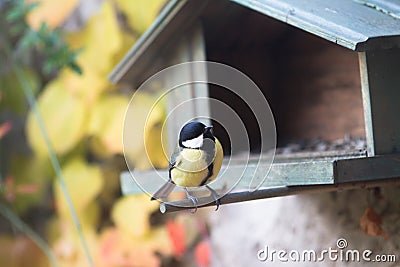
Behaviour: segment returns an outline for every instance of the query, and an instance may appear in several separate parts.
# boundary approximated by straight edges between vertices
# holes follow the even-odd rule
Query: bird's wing
[[[179,157],[181,149],[177,148],[172,155],[170,159],[168,170],[169,174],[169,178],[167,182],[159,189],[155,192],[151,199],[152,200],[158,199],[163,200],[167,199],[169,195],[174,189],[176,185],[175,184],[172,180],[171,177],[171,171],[180,161],[180,157]]]
[[[169,164],[169,180],[171,180],[171,170],[176,167],[180,163],[181,159],[181,156],[180,156],[182,149],[178,147],[179,148],[176,148],[174,152],[171,156]]]

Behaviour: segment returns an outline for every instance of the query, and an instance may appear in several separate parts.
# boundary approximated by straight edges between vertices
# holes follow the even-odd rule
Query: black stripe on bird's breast
[[[207,184],[208,181],[213,174],[213,169],[214,165],[213,161],[208,167],[208,173],[206,177],[204,178],[200,184],[200,186],[202,186],[206,184]]]
[[[200,186],[206,185],[210,177],[212,177],[213,173],[214,161],[216,150],[215,152],[216,147],[215,144],[215,140],[211,139],[204,143],[201,149],[206,152],[206,161],[209,165],[208,166],[208,171],[207,175],[202,181],[200,184]],[[211,140],[212,142],[209,141]]]

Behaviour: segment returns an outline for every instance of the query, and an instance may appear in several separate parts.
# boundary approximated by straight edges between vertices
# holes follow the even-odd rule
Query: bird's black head
[[[198,149],[202,147],[205,139],[207,138],[213,140],[211,141],[215,141],[215,139],[212,130],[212,126],[208,127],[202,123],[200,122],[190,122],[186,124],[185,124],[181,130],[180,132],[179,141],[179,146],[183,148],[191,148]]]

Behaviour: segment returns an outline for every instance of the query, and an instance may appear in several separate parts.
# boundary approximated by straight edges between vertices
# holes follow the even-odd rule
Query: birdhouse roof
[[[400,2],[384,0],[336,0],[332,1],[320,0],[232,0],[225,3],[230,5],[235,3],[291,25],[354,51],[363,51],[388,48],[400,45]],[[184,31],[191,24],[202,17],[204,13],[212,9],[212,5],[221,4],[221,0],[204,0],[200,1],[180,0],[172,0],[166,6],[149,29],[137,42],[113,71],[110,76],[110,80],[115,83],[127,78],[127,73],[133,69],[137,72],[145,72],[147,67],[151,64],[155,54],[160,53],[170,41]]]

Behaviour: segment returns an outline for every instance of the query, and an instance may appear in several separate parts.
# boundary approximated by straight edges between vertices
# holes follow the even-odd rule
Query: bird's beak
[[[206,128],[205,126],[204,133],[209,133],[213,134],[213,126],[207,126]]]

